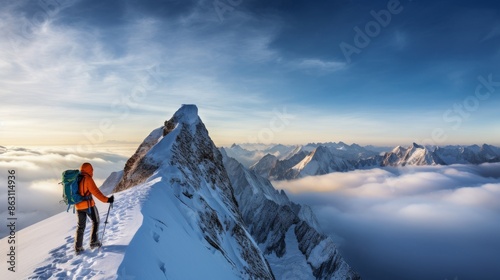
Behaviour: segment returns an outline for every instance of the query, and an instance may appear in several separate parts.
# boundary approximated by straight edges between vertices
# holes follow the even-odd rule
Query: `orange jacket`
[[[80,169],[81,174],[83,177],[79,185],[79,190],[81,195],[93,195],[97,197],[101,201],[105,203],[108,202],[108,197],[104,196],[97,186],[92,178],[93,174],[93,166],[89,163],[83,163]],[[93,198],[89,201],[84,201],[80,202],[75,205],[76,210],[82,210],[87,209],[95,205]]]

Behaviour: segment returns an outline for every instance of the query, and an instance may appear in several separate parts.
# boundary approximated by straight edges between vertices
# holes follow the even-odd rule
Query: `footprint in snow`
[[[159,243],[160,239],[160,235],[158,233],[154,232],[153,233],[153,240],[157,243]]]
[[[52,263],[39,267],[34,270],[33,275],[28,278],[31,279],[47,279],[54,276],[57,277],[60,273],[64,271],[63,269],[58,266],[66,263],[73,258],[73,255],[67,254],[67,253],[70,248],[71,247],[66,244],[49,251],[50,256],[49,258],[52,262]],[[67,236],[66,240],[70,240]]]
[[[75,257],[74,248],[74,236],[68,236],[64,238],[65,244],[55,248],[49,251],[49,257],[45,260],[43,265],[35,269],[32,274],[28,279],[35,279],[39,280],[44,279],[71,279],[79,269],[88,269],[93,262],[93,258],[99,253],[86,250],[81,256]],[[82,278],[78,277],[75,279],[93,279],[88,275],[95,276],[95,272],[88,270],[81,274],[81,272],[75,275],[82,275]],[[88,238],[90,227],[88,227],[85,232],[84,244],[88,243]],[[73,269],[68,270],[67,265],[73,266]]]

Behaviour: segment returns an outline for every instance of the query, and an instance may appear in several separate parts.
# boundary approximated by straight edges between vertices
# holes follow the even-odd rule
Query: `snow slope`
[[[116,279],[118,267],[124,258],[128,245],[141,225],[143,217],[140,210],[140,202],[146,198],[150,189],[152,182],[116,195],[116,202],[109,215],[109,222],[106,229],[106,235],[103,240],[104,244],[102,251],[85,251],[81,256],[75,256],[73,249],[74,237],[76,229],[76,216],[71,212],[63,212],[17,232],[19,268],[16,273],[6,272],[4,261],[0,271],[1,279]],[[99,201],[95,201],[100,213],[103,228],[105,217],[109,204],[103,204]],[[84,246],[88,247],[91,225],[89,220],[85,233]],[[6,243],[5,237],[0,242],[4,247]]]

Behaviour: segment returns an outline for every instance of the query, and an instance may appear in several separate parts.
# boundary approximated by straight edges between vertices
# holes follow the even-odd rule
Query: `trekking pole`
[[[108,222],[109,213],[111,208],[112,208],[113,204],[114,203],[110,203],[104,224],[103,232],[101,238],[101,246],[102,248],[102,243],[104,239],[104,237],[106,226]]]

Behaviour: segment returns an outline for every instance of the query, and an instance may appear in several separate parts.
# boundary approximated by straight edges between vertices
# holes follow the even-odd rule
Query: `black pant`
[[[87,216],[92,220],[91,244],[98,241],[98,234],[99,222],[100,220],[98,211],[96,206],[91,207],[89,213],[89,209],[82,210],[78,210],[77,213],[78,221],[75,242],[75,248],[78,248],[82,247],[84,231],[85,231]]]

